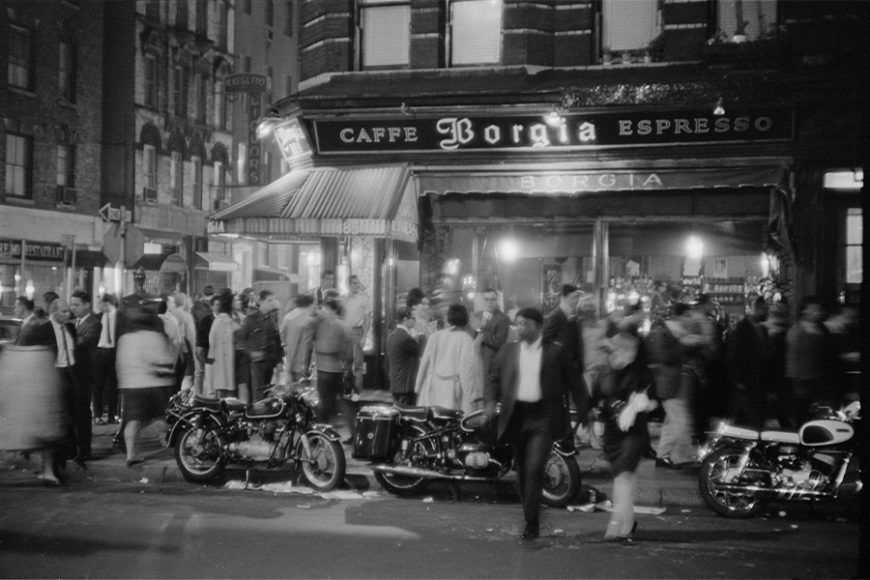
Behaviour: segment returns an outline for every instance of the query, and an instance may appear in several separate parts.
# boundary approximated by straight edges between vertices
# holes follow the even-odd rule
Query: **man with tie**
[[[92,311],[92,298],[87,292],[77,291],[71,295],[70,307],[75,318],[75,326],[76,332],[74,352],[76,363],[75,368],[76,384],[72,400],[73,423],[77,450],[75,461],[81,465],[91,457],[92,417],[90,408],[94,381],[94,362],[101,332],[101,323]]]
[[[115,348],[117,336],[117,322],[118,314],[115,297],[107,293],[100,298],[101,322],[100,333],[94,360],[93,375],[94,379],[93,400],[94,417],[96,424],[117,423],[119,414],[117,377],[115,367]],[[104,400],[108,405],[107,420],[102,419]]]
[[[564,399],[579,388],[579,377],[570,358],[559,343],[542,341],[543,316],[540,311],[533,308],[523,308],[516,315],[519,341],[505,344],[494,358],[485,387],[485,415],[490,420],[496,417],[497,406],[501,404],[501,412],[497,415],[496,432],[498,439],[510,442],[513,446],[525,523],[521,539],[528,541],[538,538],[540,530],[539,517],[545,465],[553,440],[562,437],[565,422]]]
[[[58,370],[61,377],[62,385],[65,431],[65,435],[55,460],[59,469],[66,459],[77,457],[74,438],[72,405],[77,387],[75,371],[76,360],[75,353],[75,328],[71,320],[71,314],[69,306],[64,299],[58,298],[51,301],[48,312],[50,323],[53,329],[57,351],[55,366]]]
[[[475,347],[482,359],[484,378],[488,375],[492,362],[500,348],[506,343],[510,329],[510,320],[499,308],[497,291],[492,288],[487,288],[482,295],[484,302],[483,310],[474,314],[471,321],[471,327],[476,331],[475,340]]]
[[[23,321],[14,344],[21,342],[23,336],[32,332],[38,326],[44,322],[34,313],[35,306],[34,301],[24,296],[19,296],[16,300],[14,310],[15,316]]]

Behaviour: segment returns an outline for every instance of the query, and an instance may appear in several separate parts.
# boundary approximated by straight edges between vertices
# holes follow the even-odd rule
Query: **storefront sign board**
[[[787,141],[794,138],[793,110],[789,108],[733,110],[724,115],[715,115],[708,109],[655,112],[635,112],[566,113],[553,120],[547,114],[499,116],[460,115],[429,118],[399,117],[393,119],[349,120],[315,120],[310,122],[318,152],[322,154],[343,154],[385,152],[443,152],[499,150],[536,151],[552,150],[556,151],[592,149],[610,147],[634,147],[712,143]]]
[[[53,243],[27,241],[25,245],[21,240],[0,239],[0,259],[21,259],[23,246],[26,261],[31,262],[64,262],[65,245]]]

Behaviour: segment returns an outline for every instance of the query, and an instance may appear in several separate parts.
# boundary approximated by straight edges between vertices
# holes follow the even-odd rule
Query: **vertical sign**
[[[247,73],[239,73],[225,77],[225,89],[227,93],[246,93],[248,97],[247,124],[247,132],[248,152],[245,170],[248,185],[261,185],[262,179],[261,172],[262,168],[261,161],[261,145],[257,135],[257,128],[262,112],[262,102],[261,95],[267,88],[267,78],[262,75]]]

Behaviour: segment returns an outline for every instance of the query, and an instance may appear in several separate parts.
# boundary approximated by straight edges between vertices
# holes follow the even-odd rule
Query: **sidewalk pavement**
[[[73,462],[67,462],[66,479],[74,485],[91,481],[106,482],[135,482],[151,485],[184,481],[175,461],[173,449],[164,447],[162,435],[152,428],[143,429],[137,440],[137,454],[146,458],[146,462],[127,468],[125,454],[111,442],[119,425],[95,425],[92,442],[92,459],[84,470]],[[697,486],[697,467],[680,470],[657,468],[652,459],[643,459],[637,470],[638,481],[636,505],[654,508],[688,509],[705,507]],[[583,480],[583,488],[577,500],[578,504],[588,502],[589,492],[595,490],[598,502],[610,496],[612,491],[612,480],[608,463],[602,451],[587,446],[580,449],[576,459],[580,467]],[[361,492],[380,489],[367,462],[352,458],[350,446],[345,446],[347,465],[346,485],[350,489]],[[23,479],[27,471],[34,472],[40,467],[38,453],[27,458],[15,453],[1,452],[0,457],[0,479]],[[389,392],[378,390],[362,391],[359,404],[392,403]],[[286,481],[293,474],[288,470],[255,472],[260,481]],[[227,479],[245,479],[244,469],[228,467]],[[651,434],[654,447],[658,439],[658,424],[651,423]],[[502,481],[511,486],[516,474],[512,472]]]

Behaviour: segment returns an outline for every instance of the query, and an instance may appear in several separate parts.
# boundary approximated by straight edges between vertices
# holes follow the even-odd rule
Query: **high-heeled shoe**
[[[604,536],[604,542],[611,543],[630,543],[634,541],[632,537],[638,526],[637,520],[635,520],[632,527],[631,531],[626,535],[622,535]]]

